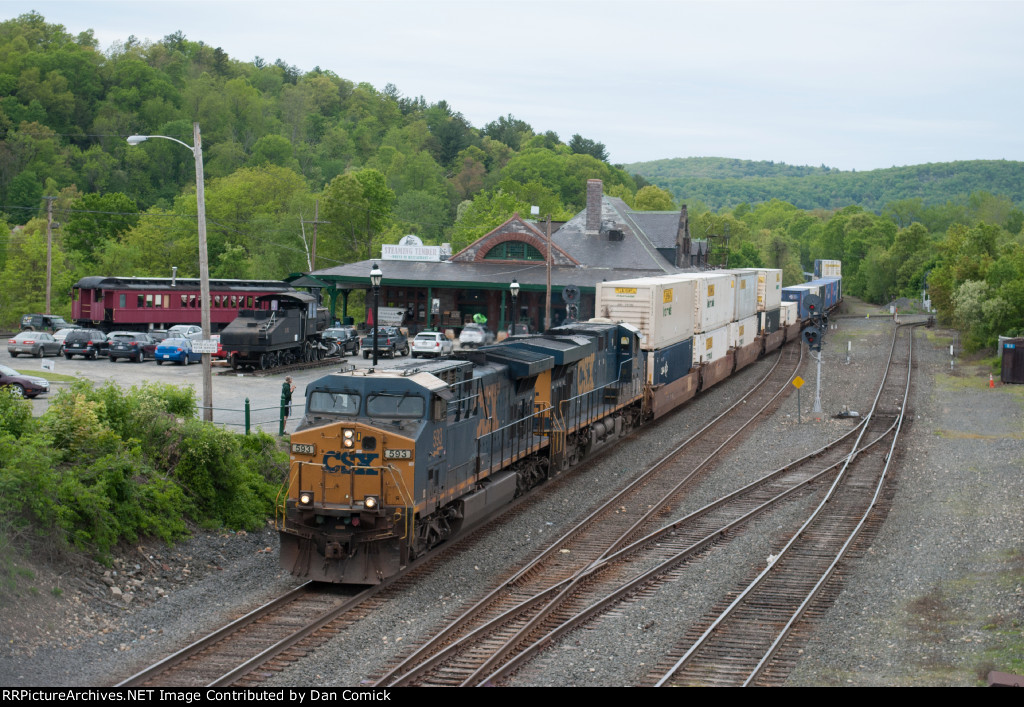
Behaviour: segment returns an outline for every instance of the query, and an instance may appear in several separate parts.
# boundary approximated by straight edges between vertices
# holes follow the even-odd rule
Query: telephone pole
[[[52,196],[43,197],[47,202],[47,250],[46,283],[45,314],[51,314],[52,265],[52,232],[53,218],[52,214],[53,208],[53,201],[58,197]]]

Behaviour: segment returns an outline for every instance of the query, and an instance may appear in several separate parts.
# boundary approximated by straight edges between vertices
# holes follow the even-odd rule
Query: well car
[[[12,359],[22,354],[37,357],[42,357],[48,355],[58,356],[62,345],[50,334],[42,331],[24,331],[8,340],[8,351]]]

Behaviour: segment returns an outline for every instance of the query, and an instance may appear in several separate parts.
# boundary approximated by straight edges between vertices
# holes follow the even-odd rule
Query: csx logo
[[[351,451],[343,452],[328,452],[323,456],[322,465],[325,471],[329,473],[353,473],[357,475],[377,475],[377,470],[369,466],[373,460],[377,458],[379,454]],[[337,460],[339,464],[332,464],[331,460]]]

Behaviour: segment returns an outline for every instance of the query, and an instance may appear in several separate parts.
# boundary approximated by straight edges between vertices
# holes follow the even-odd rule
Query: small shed
[[[1000,347],[1002,356],[1001,363],[1001,383],[1009,383],[1024,384],[1024,337],[1016,338],[1000,338]]]

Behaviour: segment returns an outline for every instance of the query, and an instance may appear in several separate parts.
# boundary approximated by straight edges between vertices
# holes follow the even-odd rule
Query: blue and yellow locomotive
[[[588,322],[562,326],[542,335],[519,337],[450,358],[380,370],[373,369],[325,376],[306,387],[306,415],[291,439],[291,469],[280,529],[282,565],[296,575],[319,581],[372,585],[400,572],[410,561],[461,530],[477,524],[527,490],[573,466],[590,453],[628,433],[644,416],[644,362],[638,330],[627,324]]]

